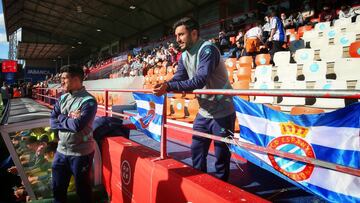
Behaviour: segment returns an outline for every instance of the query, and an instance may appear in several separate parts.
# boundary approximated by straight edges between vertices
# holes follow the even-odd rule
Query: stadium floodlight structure
[[[17,47],[20,40],[21,42],[22,29],[20,28],[14,32],[10,35],[9,36],[9,47],[8,58],[12,60],[17,60]]]

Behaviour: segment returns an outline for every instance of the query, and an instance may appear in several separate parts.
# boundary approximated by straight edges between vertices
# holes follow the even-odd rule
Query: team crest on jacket
[[[311,145],[304,139],[309,131],[309,129],[305,127],[297,125],[291,122],[286,123],[281,123],[280,125],[282,136],[276,138],[272,140],[268,145],[269,148],[287,152],[311,158],[315,158],[315,154]],[[302,181],[308,179],[311,175],[314,169],[314,165],[301,162],[290,159],[278,157],[270,154],[267,155],[273,167],[290,178],[296,181]]]

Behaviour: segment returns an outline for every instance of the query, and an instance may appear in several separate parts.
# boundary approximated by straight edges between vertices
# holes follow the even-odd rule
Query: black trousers
[[[285,49],[283,48],[284,42],[280,41],[272,41],[271,46],[271,48],[269,52],[271,56],[271,60],[273,63],[273,58],[275,53],[280,51],[284,51]]]
[[[206,118],[198,114],[194,122],[193,129],[196,131],[213,134],[220,137],[224,137],[233,136],[228,131],[234,132],[235,117],[235,113],[230,115],[222,118],[216,119]],[[207,172],[207,157],[209,148],[212,140],[210,139],[193,135],[191,148],[193,167],[204,172]],[[226,143],[218,141],[214,141],[215,153],[216,160],[215,163],[215,176],[220,179],[226,181],[228,180],[230,172],[230,163],[231,153]]]

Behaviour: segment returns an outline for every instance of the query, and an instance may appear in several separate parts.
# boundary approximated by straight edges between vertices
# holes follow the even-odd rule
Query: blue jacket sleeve
[[[220,55],[218,51],[214,46],[209,45],[204,47],[200,53],[199,62],[199,64],[195,75],[192,79],[188,79],[180,81],[169,81],[167,91],[191,91],[197,89],[201,89],[206,85],[206,81],[208,77],[212,70],[216,69],[215,68],[219,63],[220,59]],[[182,64],[182,68],[185,70],[184,66]],[[180,67],[180,63],[179,62],[179,66],[178,69]]]
[[[81,111],[80,109],[81,114],[79,118],[71,118],[67,116],[69,115],[62,114],[58,115],[57,120],[58,118],[59,123],[58,127],[64,130],[68,130],[74,132],[79,132],[85,128],[91,122],[91,126],[97,111],[97,105],[95,101],[93,100],[87,100],[81,107]]]

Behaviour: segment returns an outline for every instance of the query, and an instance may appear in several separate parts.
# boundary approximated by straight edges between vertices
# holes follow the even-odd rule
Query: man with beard
[[[177,70],[172,80],[156,85],[153,90],[153,93],[158,96],[170,91],[191,91],[197,89],[232,89],[228,78],[228,74],[223,60],[217,47],[213,44],[200,38],[199,25],[193,18],[184,17],[174,24],[176,40],[183,52],[178,64]],[[231,96],[217,95],[196,95],[200,106],[198,114],[193,124],[193,130],[212,134],[222,137],[226,137],[230,136],[234,130],[235,114]],[[191,151],[192,155],[193,167],[207,173],[207,157],[211,139],[200,137],[194,135],[192,139]],[[229,175],[229,170],[231,154],[227,146],[224,142],[214,141],[216,158],[215,167],[216,171],[215,176],[227,182]]]

